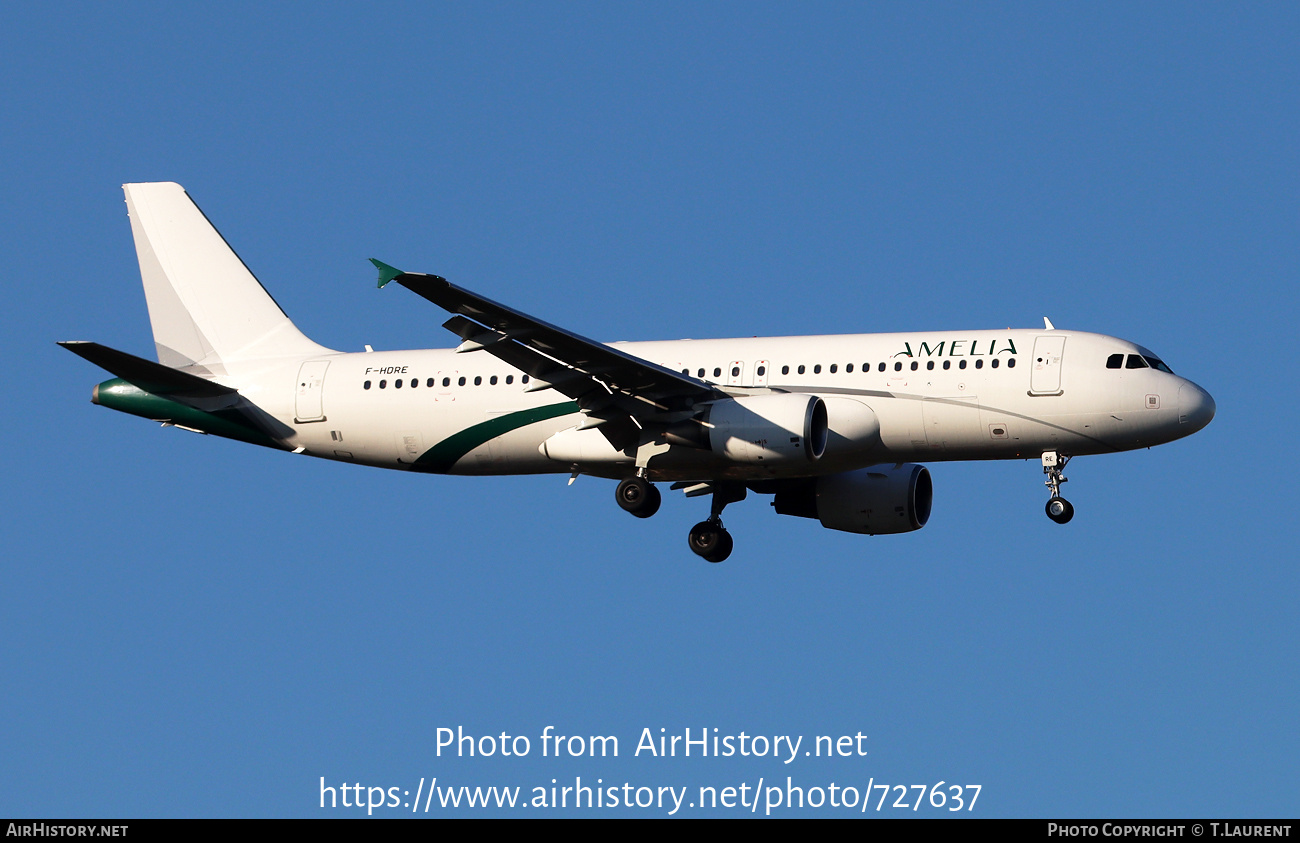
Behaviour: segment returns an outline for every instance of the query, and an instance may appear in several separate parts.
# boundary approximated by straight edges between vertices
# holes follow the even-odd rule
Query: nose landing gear
[[[1069,523],[1074,514],[1074,508],[1067,500],[1060,496],[1060,485],[1068,481],[1063,472],[1066,465],[1070,461],[1070,456],[1053,451],[1047,451],[1042,454],[1043,471],[1047,476],[1045,484],[1051,492],[1051,496],[1045,508],[1046,514],[1050,519],[1059,524]]]
[[[1059,497],[1052,497],[1046,505],[1046,514],[1050,519],[1059,524],[1064,524],[1068,522],[1072,519],[1074,512],[1073,506],[1066,499]]]

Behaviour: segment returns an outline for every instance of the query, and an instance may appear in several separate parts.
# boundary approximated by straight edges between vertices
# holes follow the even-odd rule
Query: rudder
[[[186,368],[218,374],[232,361],[332,353],[301,333],[179,184],[167,182],[123,185],[159,362],[173,368]]]

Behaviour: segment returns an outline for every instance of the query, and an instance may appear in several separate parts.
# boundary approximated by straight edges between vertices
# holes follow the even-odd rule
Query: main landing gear
[[[721,514],[726,504],[744,500],[747,488],[740,484],[720,484],[712,488],[712,504],[710,517],[692,528],[689,534],[688,543],[692,552],[712,563],[722,562],[732,553],[733,539],[722,523]],[[637,517],[648,518],[655,514],[661,505],[661,495],[658,489],[643,477],[638,476],[625,479],[618,484],[615,497],[619,507]],[[708,493],[708,486],[701,486],[697,493],[701,494]]]
[[[721,513],[727,504],[743,500],[746,495],[746,489],[743,485],[733,484],[719,484],[713,488],[710,518],[694,526],[689,533],[688,542],[690,549],[708,562],[715,563],[724,561],[732,553],[733,543],[731,535],[722,524]]]
[[[691,550],[709,562],[716,563],[723,561],[729,556],[733,548],[733,540],[730,534],[722,524],[721,518],[711,518],[694,526],[689,533],[688,542]]]
[[[1052,494],[1046,505],[1045,512],[1050,519],[1059,524],[1069,523],[1074,514],[1074,508],[1067,500],[1060,496],[1060,485],[1068,481],[1063,472],[1066,465],[1070,459],[1069,455],[1061,454],[1055,451],[1043,452],[1042,459],[1043,470],[1047,477],[1045,484]]]
[[[649,518],[657,512],[661,504],[662,499],[659,490],[642,477],[633,477],[621,481],[616,490],[616,500],[621,508],[639,518]]]

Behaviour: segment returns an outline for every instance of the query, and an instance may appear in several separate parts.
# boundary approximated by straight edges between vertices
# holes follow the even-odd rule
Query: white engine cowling
[[[744,397],[719,401],[711,405],[707,418],[709,428],[709,446],[712,451],[736,462],[752,464],[778,465],[819,460],[827,447],[828,422],[825,404],[817,396],[802,394],[776,394]]]
[[[908,532],[920,529],[928,520],[932,506],[933,486],[928,470],[921,465],[905,464],[900,466],[878,466],[816,478],[789,485],[777,493],[772,504],[778,513],[819,519],[825,528],[872,535]]]

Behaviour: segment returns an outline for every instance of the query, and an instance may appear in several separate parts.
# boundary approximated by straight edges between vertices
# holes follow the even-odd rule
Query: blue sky
[[[0,15],[0,239],[10,267],[3,337],[11,372],[0,427],[5,442],[5,588],[0,591],[0,816],[352,816],[318,808],[320,780],[415,790],[421,776],[452,785],[545,786],[583,781],[658,787],[751,785],[981,784],[976,816],[1294,816],[1297,766],[1297,587],[1289,449],[1295,430],[1300,12],[1291,4],[522,4],[230,5],[208,11],[159,4],[8,4]],[[1039,326],[1099,331],[1143,343],[1215,396],[1218,418],[1195,437],[1148,451],[1075,460],[1068,475],[1077,518],[1064,529],[1047,521],[1037,463],[932,464],[936,508],[924,531],[872,539],[773,514],[761,496],[726,510],[737,552],[720,567],[699,562],[684,544],[706,504],[669,494],[655,519],[629,519],[600,479],[425,477],[326,463],[156,426],[88,403],[101,372],[53,343],[86,338],[149,357],[153,350],[120,184],[181,181],[304,332],[335,349],[450,347],[441,312],[400,288],[376,292],[368,256],[433,273],[581,333],[607,340]],[[687,729],[738,735],[868,735],[867,757],[654,759],[632,754],[642,729]],[[526,758],[439,758],[437,728],[531,737]],[[541,758],[544,727],[566,734],[617,735],[619,758]],[[658,817],[655,807],[603,813]]]

